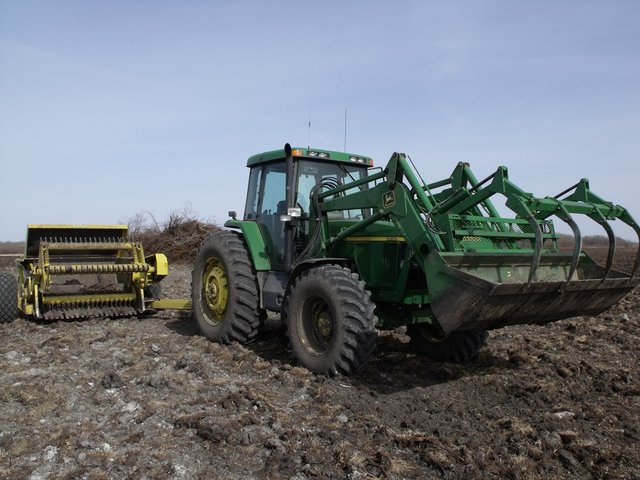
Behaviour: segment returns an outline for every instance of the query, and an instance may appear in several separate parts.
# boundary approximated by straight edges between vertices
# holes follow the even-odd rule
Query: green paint
[[[333,172],[334,184],[320,189],[315,199],[306,197],[302,217],[288,219],[272,207],[286,198],[285,188],[269,193],[269,208],[247,208],[244,221],[230,220],[225,226],[242,230],[257,271],[285,270],[272,252],[285,248],[276,233],[294,229],[294,257],[303,262],[294,269],[312,268],[313,260],[338,258],[341,264],[350,265],[365,283],[376,305],[380,328],[395,328],[401,325],[419,323],[429,326],[434,339],[461,329],[488,329],[516,323],[542,323],[585,313],[593,314],[608,308],[640,281],[597,265],[580,248],[580,232],[573,226],[577,241],[573,253],[560,252],[552,216],[573,225],[573,215],[585,215],[607,228],[607,221],[617,219],[630,226],[640,235],[640,228],[626,210],[602,199],[590,191],[588,181],[583,180],[557,198],[536,196],[523,190],[509,180],[507,167],[499,167],[493,175],[479,181],[466,163],[459,163],[448,178],[425,184],[405,154],[394,153],[383,171],[371,170],[368,176],[347,175],[343,168],[325,169],[329,163],[350,164],[364,169],[372,164],[370,157],[326,150],[293,148],[294,177],[281,182],[296,190],[305,182],[305,192],[309,192],[309,172],[316,172],[316,181],[325,181],[327,174],[317,175],[319,171]],[[246,164],[253,169],[249,195],[253,205],[262,205],[264,179],[258,183],[259,172],[277,171],[284,176],[284,150],[276,150],[252,156]],[[491,202],[497,196],[511,211],[511,215],[502,217]],[[306,246],[304,259],[300,254]]]
[[[240,229],[246,242],[256,271],[267,271],[271,269],[271,263],[268,255],[264,237],[259,224],[253,221],[228,220],[225,224],[226,228]]]

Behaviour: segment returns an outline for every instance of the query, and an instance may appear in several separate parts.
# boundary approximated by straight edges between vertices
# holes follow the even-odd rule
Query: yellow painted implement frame
[[[26,316],[48,319],[77,318],[96,316],[121,316],[132,315],[160,309],[191,309],[191,302],[184,299],[160,299],[158,282],[168,275],[168,262],[166,256],[160,253],[145,256],[142,244],[128,240],[128,225],[29,224],[23,258],[17,261],[18,279],[18,309]]]

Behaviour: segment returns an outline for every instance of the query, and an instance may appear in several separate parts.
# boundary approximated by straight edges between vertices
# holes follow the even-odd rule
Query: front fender
[[[305,260],[295,265],[294,266],[289,276],[285,290],[286,293],[295,279],[302,271],[315,267],[327,264],[339,265],[345,267],[350,267],[351,261],[345,258],[313,258]]]

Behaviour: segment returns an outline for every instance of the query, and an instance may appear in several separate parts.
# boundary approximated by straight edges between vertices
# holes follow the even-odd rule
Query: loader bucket
[[[530,281],[531,255],[461,254],[453,254],[432,252],[428,261],[436,272],[429,282],[432,310],[444,333],[448,334],[456,330],[487,330],[515,324],[542,324],[574,316],[597,315],[613,305],[640,283],[640,277],[634,277],[622,272],[605,268],[597,264],[585,253],[581,253],[577,268],[572,278],[568,278],[573,256],[569,254],[556,253],[542,256],[536,270],[535,280]]]
[[[161,279],[167,272],[166,257],[160,253],[146,258],[141,245],[128,239],[128,227],[124,225],[28,225],[24,258],[17,264],[20,283],[18,303],[21,310],[25,315],[48,319],[79,318],[90,316],[120,316],[140,313],[145,310],[144,290],[152,281]]]
[[[475,178],[468,164],[460,163],[450,178],[424,187],[412,180],[413,191],[445,187],[449,188],[429,198],[422,199],[421,208],[426,214],[425,222],[428,233],[437,235],[438,242],[431,246],[424,260],[432,312],[446,334],[459,330],[487,330],[515,324],[541,324],[573,316],[596,315],[612,306],[640,282],[640,249],[637,253],[631,274],[613,270],[613,262],[616,250],[616,238],[610,222],[617,220],[634,230],[640,241],[640,227],[625,208],[603,199],[590,190],[588,179],[583,179],[553,197],[538,197],[526,192],[509,180],[506,167],[500,167],[491,175],[480,181]],[[597,223],[607,235],[609,242],[607,259],[604,267],[595,263],[582,249],[582,235],[574,216],[580,215]],[[573,253],[565,253],[560,250],[552,217],[556,217],[570,228],[574,236]],[[504,197],[505,207],[515,215],[511,218],[501,217],[489,198]]]

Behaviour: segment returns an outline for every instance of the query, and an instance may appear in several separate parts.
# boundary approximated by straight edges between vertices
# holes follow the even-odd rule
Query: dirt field
[[[198,335],[190,316],[171,311],[144,318],[43,323],[20,319],[0,327],[0,478],[222,478],[226,479],[399,478],[617,478],[640,479],[640,292],[636,290],[610,311],[594,318],[574,318],[542,327],[512,327],[492,332],[487,346],[472,365],[439,364],[409,352],[403,332],[381,335],[377,351],[367,368],[357,377],[330,379],[316,376],[293,364],[282,343],[275,319],[255,346],[218,346]],[[166,297],[188,295],[190,267],[177,265],[163,285]],[[0,268],[7,268],[12,260],[1,257]],[[631,255],[620,260],[629,269]]]

